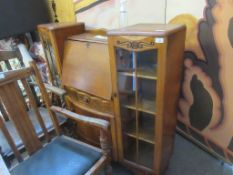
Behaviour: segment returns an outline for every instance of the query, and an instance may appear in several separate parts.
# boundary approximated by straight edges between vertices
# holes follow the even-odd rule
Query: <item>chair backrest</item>
[[[4,71],[8,71],[25,67],[25,65],[23,61],[23,57],[19,48],[18,47],[14,50],[0,50],[0,72]],[[8,121],[8,117],[4,107],[0,99],[0,111],[5,121]],[[36,98],[36,101],[38,105],[40,104],[39,99],[36,95],[35,89],[32,87],[31,87],[33,94]],[[23,104],[26,105],[26,104],[27,103]]]
[[[14,125],[29,155],[33,154],[35,152],[42,147],[42,144],[36,133],[32,123],[27,112],[27,109],[24,104],[26,98],[22,97],[18,84],[21,84],[23,86],[26,95],[29,100],[30,105],[35,113],[39,124],[43,131],[43,133],[47,142],[50,142],[50,137],[44,123],[38,108],[34,97],[28,83],[29,78],[33,75],[33,78],[36,82],[39,88],[46,106],[51,118],[54,127],[58,136],[60,133],[60,131],[57,119],[55,113],[50,110],[51,103],[48,96],[45,88],[43,84],[42,79],[35,63],[31,62],[29,67],[0,73],[0,97],[3,104],[8,114],[10,119]],[[10,134],[5,125],[5,123],[0,116],[0,125],[1,129],[13,151],[18,161],[22,161],[22,158]]]

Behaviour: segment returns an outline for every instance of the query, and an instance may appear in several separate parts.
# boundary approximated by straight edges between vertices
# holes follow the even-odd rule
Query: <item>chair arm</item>
[[[110,160],[110,155],[109,157],[111,150],[111,142],[110,144],[107,132],[108,134],[108,129],[110,125],[108,121],[100,119],[93,118],[77,114],[66,109],[55,106],[51,106],[50,108],[52,111],[60,113],[66,116],[67,117],[72,119],[78,121],[91,125],[95,126],[100,128],[100,144],[103,151],[103,154],[108,157],[109,162]]]
[[[106,131],[108,130],[109,126],[110,125],[108,121],[100,119],[93,118],[81,115],[75,113],[60,107],[55,106],[51,106],[51,108],[50,108],[52,111],[60,113],[71,119],[92,125],[100,128]]]
[[[45,88],[55,94],[61,97],[65,97],[63,96],[67,93],[66,92],[64,89],[57,87],[54,86],[46,83],[44,83]]]
[[[3,175],[10,175],[10,173],[1,155],[0,156],[0,174]]]
[[[64,89],[57,87],[54,86],[47,83],[44,83],[45,88],[55,94],[62,97],[66,94],[66,91]],[[36,82],[32,81],[30,82],[29,83],[29,84],[34,86],[38,86],[38,84]]]

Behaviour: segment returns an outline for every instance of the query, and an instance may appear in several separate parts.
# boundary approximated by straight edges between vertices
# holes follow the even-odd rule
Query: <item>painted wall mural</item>
[[[199,20],[191,14],[181,14],[176,16],[170,20],[170,23],[184,23],[188,26],[184,65],[184,74],[181,97],[179,103],[179,108],[178,127],[186,134],[190,135],[200,143],[205,146],[210,150],[215,152],[229,162],[233,162],[233,79],[232,77],[233,69],[233,1],[225,0],[208,0],[205,5],[203,17]]]
[[[75,5],[75,13],[80,13],[92,8],[92,7],[96,6],[101,3],[109,0],[76,0],[74,1]]]

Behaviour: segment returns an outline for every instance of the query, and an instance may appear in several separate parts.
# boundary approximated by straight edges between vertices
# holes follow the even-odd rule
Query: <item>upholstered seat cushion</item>
[[[35,154],[25,161],[21,163],[11,171],[12,175],[82,175],[90,169],[100,158],[102,154],[95,149],[88,147],[84,144],[78,143],[74,140],[65,136],[58,137],[39,151],[35,153]]]
[[[23,147],[23,144],[21,139],[12,122],[11,121],[7,121],[5,124],[12,137],[14,141],[14,142],[18,148]],[[54,130],[52,122],[47,109],[42,107],[40,107],[39,110],[48,131]],[[12,153],[12,151],[6,139],[1,130],[0,131],[0,145],[2,154],[8,156]],[[42,136],[43,134],[42,128],[41,128],[39,123],[33,110],[29,110],[28,113],[32,122],[36,132],[38,136]],[[60,125],[64,123],[66,120],[66,118],[60,114],[58,112],[57,115],[58,121]]]

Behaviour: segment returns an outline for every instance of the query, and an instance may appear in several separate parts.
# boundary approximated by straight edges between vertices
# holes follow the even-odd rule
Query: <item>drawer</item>
[[[70,100],[73,105],[78,104],[80,107],[80,105],[86,108],[87,109],[94,111],[110,114],[112,115],[113,113],[113,108],[111,99],[110,101],[102,99],[86,93],[75,89],[75,88],[66,87],[66,90]]]

